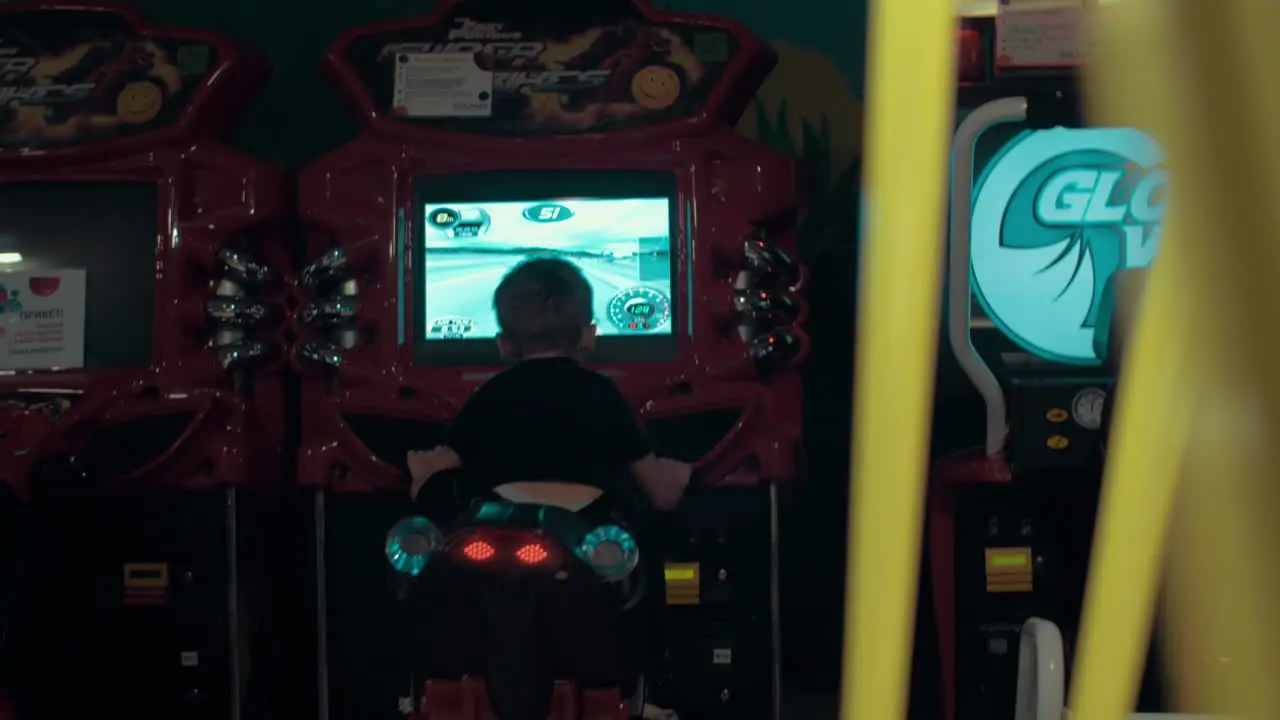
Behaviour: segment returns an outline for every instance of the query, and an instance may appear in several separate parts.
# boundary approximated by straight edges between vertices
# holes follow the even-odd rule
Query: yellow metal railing
[[[1280,206],[1272,189],[1280,151],[1275,122],[1280,113],[1280,93],[1270,73],[1280,59],[1280,6],[1248,0],[1135,0],[1109,9],[1098,24],[1099,57],[1090,81],[1092,114],[1101,123],[1149,127],[1165,147],[1175,195],[1125,373],[1097,529],[1071,699],[1078,717],[1088,720],[1119,720],[1131,710],[1147,633],[1126,625],[1150,619],[1168,513],[1176,490],[1180,497],[1167,560],[1173,678],[1181,709],[1217,711],[1244,718],[1274,717],[1280,710],[1280,685],[1265,675],[1280,666],[1275,628],[1276,574],[1273,567],[1276,454],[1280,384],[1275,381],[1275,323],[1280,300],[1274,280],[1280,257]]]
[[[863,184],[862,258],[858,317],[856,383],[851,463],[856,481],[851,493],[842,717],[863,720],[888,720],[905,716],[932,404],[942,274],[948,162],[954,98],[955,28],[950,0],[883,0],[872,5],[868,53],[867,135]]]
[[[1175,690],[1184,710],[1225,712],[1241,718],[1280,718],[1280,684],[1266,675],[1280,667],[1276,604],[1280,589],[1275,561],[1280,464],[1280,381],[1280,285],[1273,283],[1280,265],[1280,129],[1280,81],[1280,3],[1255,0],[1130,0],[1108,8],[1097,28],[1097,63],[1089,75],[1090,118],[1097,124],[1148,128],[1164,146],[1176,195],[1129,349],[1104,484],[1071,693],[1075,720],[1122,720],[1133,710],[1163,564],[1169,581],[1169,618]],[[894,720],[905,715],[936,340],[948,134],[953,113],[951,3],[944,0],[875,0],[871,11],[865,209],[855,400],[842,717],[848,720]]]

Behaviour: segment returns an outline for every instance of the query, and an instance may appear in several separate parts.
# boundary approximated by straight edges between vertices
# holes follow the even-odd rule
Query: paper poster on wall
[[[86,271],[82,269],[59,269],[41,271],[0,273],[0,370],[41,370],[83,367],[86,306]]]
[[[1000,0],[997,10],[996,29],[996,71],[1035,68],[1074,68],[1080,66],[1085,46],[1083,26],[1086,15],[1084,0]]]

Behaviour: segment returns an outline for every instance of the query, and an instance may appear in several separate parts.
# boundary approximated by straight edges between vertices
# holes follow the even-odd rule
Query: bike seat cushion
[[[447,528],[471,516],[477,507],[492,503],[519,508],[547,508],[547,510],[509,510],[510,516],[502,521],[510,523],[528,522],[530,527],[537,527],[537,512],[560,518],[565,513],[578,516],[590,525],[617,524],[634,527],[648,514],[648,507],[637,491],[633,492],[634,483],[630,482],[615,484],[622,489],[605,493],[585,507],[575,512],[554,508],[562,512],[553,513],[551,506],[513,503],[498,496],[493,490],[496,484],[464,469],[439,472],[421,487],[414,501],[418,513],[430,519],[439,526]]]

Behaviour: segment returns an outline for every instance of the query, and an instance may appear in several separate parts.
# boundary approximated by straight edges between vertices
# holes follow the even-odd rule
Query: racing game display
[[[494,340],[499,331],[492,301],[494,291],[507,272],[521,262],[537,257],[555,257],[577,264],[592,286],[595,318],[600,336],[672,336],[672,297],[671,217],[669,197],[641,198],[601,198],[544,200],[531,202],[435,203],[424,206],[423,278],[425,341]]]

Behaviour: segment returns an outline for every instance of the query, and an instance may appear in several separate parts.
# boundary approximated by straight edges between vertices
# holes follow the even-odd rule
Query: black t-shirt
[[[528,481],[561,481],[593,486],[609,492],[612,484],[628,477],[628,465],[652,452],[649,443],[630,406],[612,381],[567,357],[525,360],[489,380],[470,399],[452,424],[447,444],[459,454],[469,474],[475,473],[492,488],[505,483]]]

